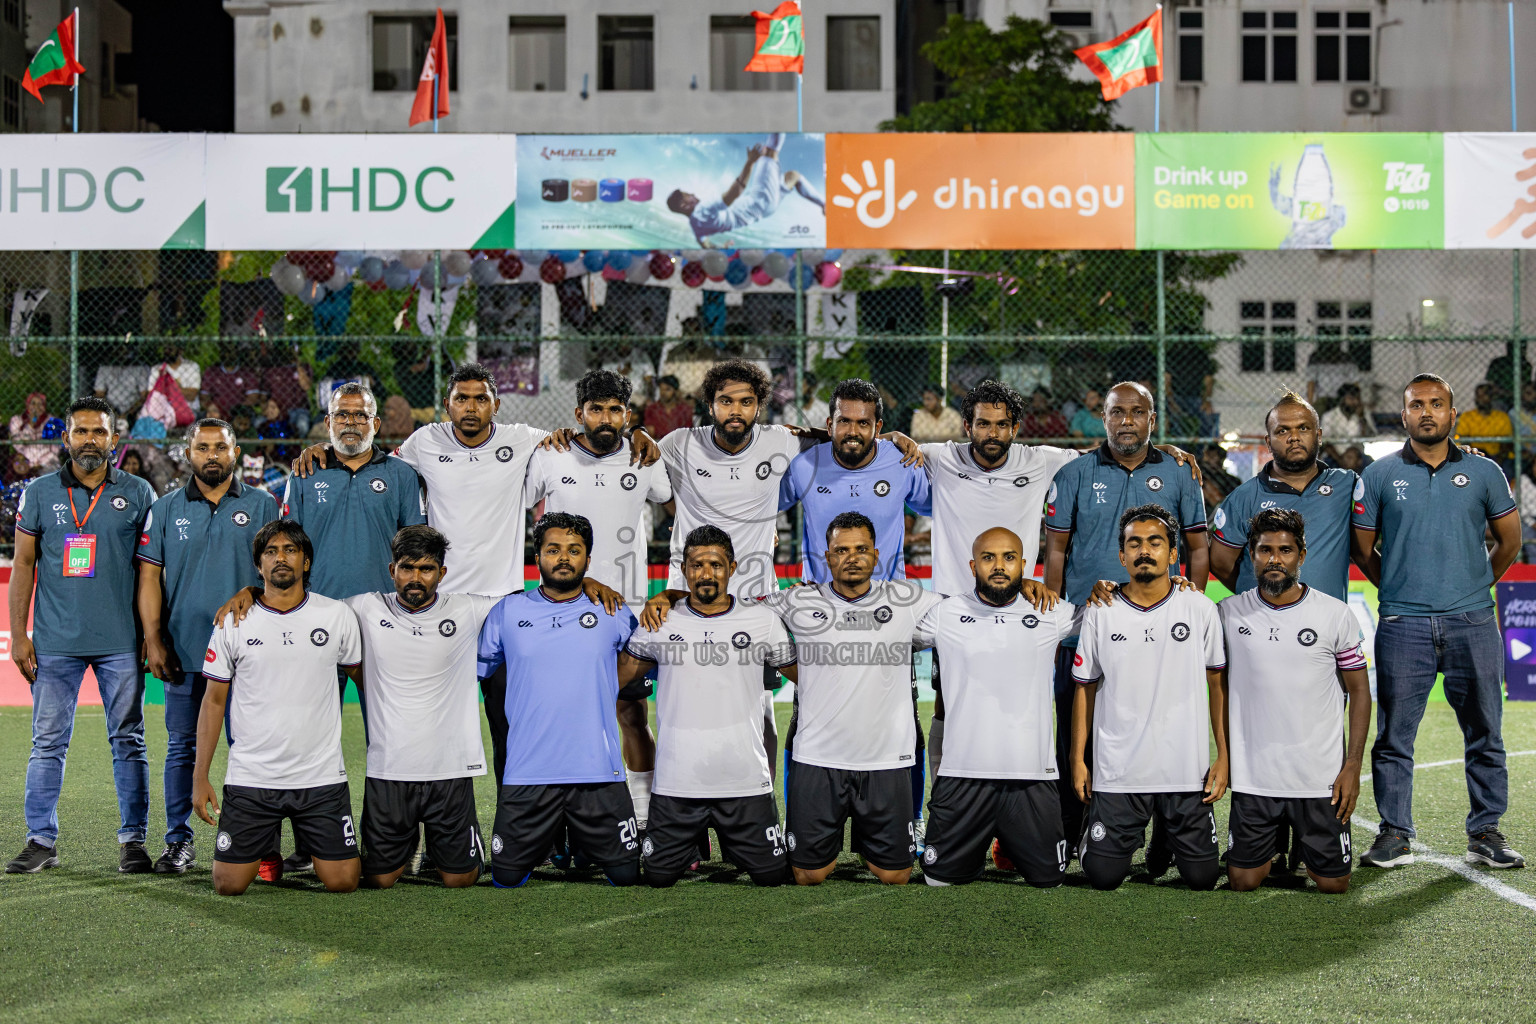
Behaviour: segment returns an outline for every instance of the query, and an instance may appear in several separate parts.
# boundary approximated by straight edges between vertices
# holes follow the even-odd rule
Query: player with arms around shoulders
[[[674,608],[661,630],[636,630],[618,659],[621,683],[642,676],[653,664],[658,670],[657,711],[661,731],[650,817],[643,845],[646,879],[654,887],[672,886],[696,857],[698,834],[712,826],[720,837],[725,856],[745,868],[758,886],[777,886],[791,880],[783,830],[773,795],[773,780],[760,732],[763,664],[770,665],[794,678],[795,651],[782,621],[764,603],[746,602],[729,594],[729,578],[736,566],[730,536],[714,525],[693,530],[685,541],[684,568],[691,594]]]
[[[539,588],[506,596],[494,608],[481,629],[477,670],[482,679],[505,664],[508,761],[499,794],[491,846],[493,883],[501,888],[521,887],[549,854],[563,828],[575,846],[617,886],[636,885],[640,876],[640,848],[632,802],[626,783],[614,709],[619,689],[618,654],[636,626],[635,616],[622,607],[613,615],[589,602],[582,591],[594,535],[588,519],[565,512],[544,514],[533,529],[541,581]]]
[[[1161,819],[1172,858],[1185,882],[1194,890],[1212,890],[1220,871],[1213,803],[1226,792],[1228,773],[1223,635],[1216,606],[1199,592],[1175,587],[1168,575],[1179,527],[1174,517],[1159,504],[1130,507],[1121,515],[1120,560],[1129,576],[1112,604],[1085,609],[1073,672],[1078,685],[1072,720],[1072,768],[1075,791],[1088,808],[1079,859],[1091,885],[1100,890],[1116,889],[1130,872],[1132,855],[1142,844],[1149,819]],[[1091,731],[1093,746],[1093,769],[1084,760]],[[1212,736],[1218,753],[1214,764],[1208,758]]]
[[[948,597],[925,616],[918,626],[917,646],[933,646],[948,668],[948,753],[934,782],[923,862],[925,882],[935,886],[966,883],[980,876],[991,839],[998,835],[1004,855],[1034,887],[1052,887],[1062,883],[1067,865],[1067,842],[1062,831],[1052,724],[1055,655],[1060,640],[1073,628],[1074,608],[1063,602],[1041,610],[1020,596],[1025,546],[1015,532],[999,527],[984,531],[972,544],[973,593]]]
[[[390,569],[394,592],[357,595],[345,601],[357,616],[364,648],[360,684],[367,693],[368,743],[362,831],[365,885],[391,888],[406,870],[419,830],[424,827],[426,850],[443,882],[449,888],[472,886],[480,875],[484,857],[472,779],[487,772],[479,720],[476,639],[497,598],[441,591],[450,544],[442,534],[426,524],[402,528],[392,540]]]
[[[1361,628],[1346,603],[1300,581],[1307,549],[1303,516],[1293,509],[1271,508],[1259,512],[1246,527],[1250,559],[1258,572],[1258,587],[1223,600],[1218,607],[1227,646],[1232,803],[1229,821],[1228,874],[1233,891],[1255,890],[1269,874],[1275,853],[1276,826],[1285,824],[1297,834],[1309,875],[1323,893],[1346,892],[1352,868],[1350,818],[1357,798],[1371,703]],[[1348,704],[1347,743],[1341,743]]]
[[[308,592],[306,584],[313,558],[312,544],[301,526],[291,520],[275,520],[262,527],[253,541],[253,556],[265,588],[247,619],[214,628],[205,659],[206,690],[199,718],[192,806],[201,819],[218,828],[212,877],[216,893],[239,896],[256,879],[263,855],[277,847],[282,821],[289,819],[299,842],[311,857],[315,874],[329,892],[350,892],[358,887],[361,871],[341,743],[342,715],[335,689],[338,668],[354,676],[363,656],[355,615],[343,602]],[[230,746],[222,806],[209,779],[210,767],[227,715]]]

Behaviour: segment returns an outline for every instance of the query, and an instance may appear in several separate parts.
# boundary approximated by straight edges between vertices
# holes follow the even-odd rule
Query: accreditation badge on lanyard
[[[95,573],[96,535],[83,532],[105,487],[106,480],[102,482],[92,499],[83,520],[77,514],[73,498],[73,488],[68,489],[69,500],[72,517],[79,532],[65,536],[63,576],[67,578],[74,577],[92,578]]]

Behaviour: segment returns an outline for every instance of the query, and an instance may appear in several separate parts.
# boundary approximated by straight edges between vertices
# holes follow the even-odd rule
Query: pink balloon
[[[827,288],[835,287],[841,280],[842,272],[839,266],[833,262],[822,262],[814,269],[815,277],[818,283]]]
[[[626,272],[605,264],[602,269],[601,275],[605,281],[614,282],[626,280]]]
[[[649,259],[649,264],[651,275],[658,280],[665,280],[670,278],[676,269],[676,265],[670,255],[662,252],[653,252]]]
[[[696,262],[688,262],[682,266],[680,275],[683,283],[690,288],[697,288],[704,282],[706,275],[703,266]]]
[[[506,250],[498,259],[498,269],[501,276],[510,281],[515,280],[523,273],[523,263],[514,251]]]
[[[750,276],[752,282],[759,286],[766,286],[771,285],[774,280],[761,265],[752,268]]]
[[[563,280],[566,276],[566,267],[557,256],[551,255],[546,257],[540,266],[540,277],[545,283],[556,284]]]

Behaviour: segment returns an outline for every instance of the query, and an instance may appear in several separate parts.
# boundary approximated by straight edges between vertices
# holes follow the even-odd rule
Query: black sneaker
[[[1414,863],[1409,837],[1404,833],[1388,826],[1382,826],[1370,849],[1361,857],[1360,862],[1364,865],[1382,868],[1389,868]]]
[[[1168,844],[1167,829],[1162,819],[1154,814],[1152,829],[1152,834],[1145,858],[1145,868],[1150,877],[1155,880],[1165,875],[1172,863],[1172,856]]]
[[[142,841],[130,841],[120,844],[120,861],[118,869],[120,873],[150,873],[153,869],[153,863]]]
[[[5,866],[5,873],[36,873],[46,869],[58,867],[60,863],[55,847],[45,846],[30,838],[23,850]]]
[[[1511,848],[1501,832],[1493,828],[1487,828],[1469,836],[1468,848],[1465,857],[1467,863],[1481,863],[1495,869],[1520,868],[1525,864],[1523,857]]]
[[[297,850],[282,861],[282,870],[285,875],[298,872],[311,871],[313,867],[310,855]]]
[[[167,844],[162,854],[153,867],[154,873],[169,874],[184,874],[196,859],[193,841],[178,841]]]

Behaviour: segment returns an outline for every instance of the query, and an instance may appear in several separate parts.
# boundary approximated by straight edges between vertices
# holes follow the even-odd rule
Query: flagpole
[[[79,362],[78,340],[79,249],[72,249],[70,256],[70,397],[73,402],[78,396]],[[79,72],[74,72],[72,76],[73,109],[72,120],[72,133],[79,134]],[[78,5],[73,11],[72,51],[72,62],[78,65],[80,26]]]
[[[79,132],[79,75],[77,71],[72,75],[73,105],[72,129],[75,134]],[[73,59],[78,65],[79,38],[80,30],[79,8],[75,6],[73,16]]]
[[[1156,256],[1156,279],[1157,379],[1158,438],[1160,443],[1166,441],[1166,397],[1166,330],[1165,251],[1159,247]],[[1161,65],[1163,56],[1159,53],[1159,78],[1154,84],[1154,134],[1160,133]],[[1162,4],[1157,7],[1157,16],[1161,19]]]
[[[802,87],[803,73],[797,73],[796,78],[797,127],[797,133],[803,132],[803,108]]]
[[[433,129],[434,133],[438,133],[439,111],[439,99],[440,77],[437,73],[434,73],[433,80]]]

